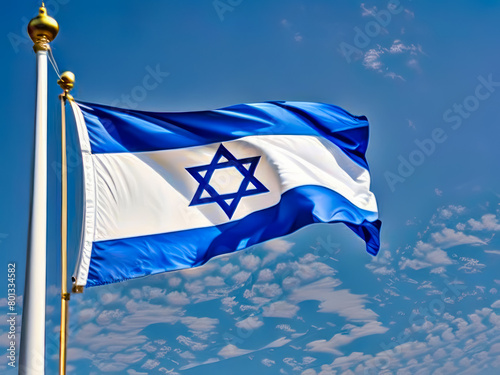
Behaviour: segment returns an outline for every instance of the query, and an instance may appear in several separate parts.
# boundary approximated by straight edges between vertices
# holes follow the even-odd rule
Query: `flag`
[[[75,273],[76,286],[94,286],[117,282],[156,273],[200,266],[215,256],[240,250],[259,243],[291,233],[309,224],[343,222],[366,242],[368,252],[374,255],[378,253],[380,224],[375,197],[370,190],[370,174],[365,156],[368,140],[368,120],[363,116],[354,116],[334,105],[300,102],[273,102],[237,105],[217,110],[183,113],[160,113],[129,110],[81,102],[72,102],[81,146],[84,173],[85,197],[83,238]]]

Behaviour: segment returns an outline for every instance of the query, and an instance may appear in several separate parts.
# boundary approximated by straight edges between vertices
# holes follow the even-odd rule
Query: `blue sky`
[[[278,100],[320,101],[338,105],[355,114],[368,116],[372,129],[368,155],[383,228],[381,253],[375,258],[366,253],[362,241],[341,225],[313,225],[292,235],[232,255],[214,259],[202,268],[159,275],[109,286],[89,289],[71,300],[69,367],[72,374],[276,374],[328,375],[337,374],[496,374],[500,365],[500,275],[499,213],[498,142],[498,105],[500,98],[500,67],[497,49],[500,5],[497,1],[460,2],[275,0],[271,2],[242,0],[211,0],[154,2],[53,0],[45,3],[60,25],[60,34],[51,45],[60,69],[73,71],[77,78],[74,96],[81,100],[153,111],[181,111],[211,109],[239,103]],[[18,302],[22,304],[32,174],[35,58],[24,27],[37,12],[39,1],[10,2],[1,27],[3,58],[0,140],[1,146],[0,278],[6,279],[7,263],[16,261]],[[47,330],[47,374],[56,372],[59,307],[57,186],[59,90],[53,70],[49,70],[49,194]],[[74,132],[70,129],[70,202],[80,205],[79,172]],[[73,207],[70,220],[70,259],[74,261],[79,215]],[[158,71],[158,85],[138,98],[143,79],[151,70]],[[0,321],[0,351],[5,353],[7,319]],[[6,281],[0,291],[0,310],[6,312]],[[7,358],[0,356],[0,372],[7,374],[18,373],[7,368]]]

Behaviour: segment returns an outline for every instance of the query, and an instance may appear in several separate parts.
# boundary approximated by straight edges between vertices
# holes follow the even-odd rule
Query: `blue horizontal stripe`
[[[344,222],[362,238],[366,241],[368,252],[374,255],[378,253],[380,224],[375,213],[359,209],[338,193],[320,186],[301,186],[284,193],[280,202],[274,206],[251,214],[242,219],[217,226],[162,234],[95,242],[93,247],[87,283],[87,287],[111,283],[162,272],[190,268],[202,265],[215,256],[236,251],[268,240],[289,234],[309,224],[318,223]]]
[[[130,110],[89,103],[79,102],[88,130],[92,153],[103,153],[141,152],[183,148],[233,140],[246,136],[265,135],[307,135],[324,137],[341,148],[345,153],[364,168],[368,169],[364,154],[366,150],[368,139],[368,122],[365,116],[354,116],[334,105],[315,103],[282,101],[250,104],[241,104],[217,110],[181,113],[161,113]]]

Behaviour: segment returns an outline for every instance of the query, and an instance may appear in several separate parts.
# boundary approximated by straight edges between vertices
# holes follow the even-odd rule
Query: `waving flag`
[[[374,255],[379,251],[379,224],[375,197],[370,191],[370,177],[365,156],[368,139],[368,123],[365,117],[356,117],[333,105],[297,102],[274,102],[238,105],[218,110],[187,113],[156,113],[121,109],[95,104],[71,102],[76,118],[83,159],[85,188],[85,211],[83,241],[75,274],[76,286],[95,286],[162,272],[200,266],[215,256],[240,250],[261,242],[291,233],[309,224],[343,222],[366,241],[368,252]]]

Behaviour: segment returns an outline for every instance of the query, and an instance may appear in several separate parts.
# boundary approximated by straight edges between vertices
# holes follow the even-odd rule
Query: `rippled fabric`
[[[200,266],[215,256],[240,250],[265,241],[292,233],[309,224],[343,222],[365,241],[370,254],[376,255],[379,249],[380,224],[375,197],[370,190],[370,177],[365,155],[368,142],[368,123],[365,117],[352,115],[338,107],[326,104],[293,102],[271,102],[252,104],[243,104],[218,110],[186,113],[158,113],[127,110],[87,103],[73,104],[85,161],[85,234],[76,272],[76,284],[82,286],[96,286],[163,272]]]

